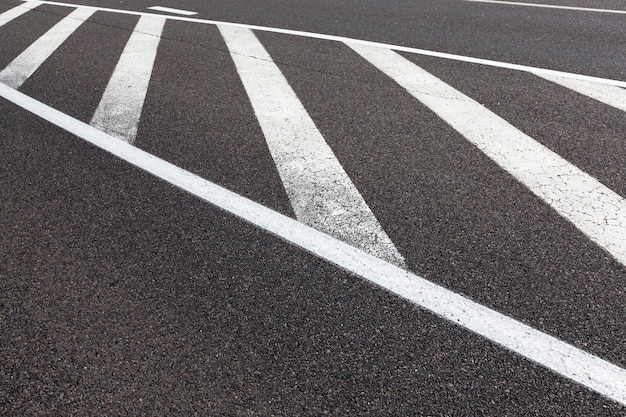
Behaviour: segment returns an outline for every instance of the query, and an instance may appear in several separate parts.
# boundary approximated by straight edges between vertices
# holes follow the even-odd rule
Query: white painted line
[[[170,13],[178,14],[186,16],[192,16],[198,14],[197,12],[190,11],[172,8],[159,6],[154,6],[152,7],[148,7],[149,10],[160,11]]]
[[[536,73],[535,75],[555,83],[613,107],[626,112],[626,90],[618,87],[582,80],[578,80],[570,78],[565,78],[554,75]]]
[[[403,266],[404,260],[348,176],[283,75],[263,46],[249,29],[217,26],[225,40],[263,132],[284,186],[298,220],[390,262]]]
[[[151,174],[204,200],[325,260],[376,284],[447,320],[451,321],[563,376],[599,393],[620,404],[626,405],[626,370],[513,319],[477,303],[325,234],[236,194],[96,129],[6,86],[0,85],[0,96],[63,129]]]
[[[604,9],[581,7],[556,5],[546,4],[530,3],[518,2],[495,0],[462,0],[467,2],[486,3],[495,4],[510,5],[526,7],[557,9],[576,11],[603,13],[622,14],[626,14],[626,11],[622,10],[610,9]]]
[[[490,60],[434,51],[422,49],[356,39],[345,37],[293,30],[234,23],[177,16],[163,16],[169,20],[245,28],[257,31],[292,35],[310,38],[385,48],[396,51],[464,62],[473,63],[494,67],[527,72],[549,74],[569,78],[591,81],[626,88],[626,81],[616,80],[554,70],[523,65]],[[91,6],[86,6],[52,1],[36,0],[41,3],[66,7],[82,7],[102,11],[121,14],[145,16],[144,15],[152,16],[155,14]]]
[[[605,250],[621,263],[626,266],[626,200],[552,151],[517,129],[508,122],[398,54],[387,49],[348,44],[357,53],[391,78],[429,108],[499,165]]]
[[[162,17],[154,15],[150,16],[142,16],[139,20],[124,49],[93,117],[91,121],[91,125],[125,141],[133,143],[136,137],[138,127],[162,31],[166,20]]]
[[[4,70],[0,72],[0,82],[16,89],[20,87],[71,34],[86,20],[96,11],[80,8],[78,8],[60,21],[32,44],[10,63]]]
[[[42,3],[33,2],[29,1],[27,2],[12,8],[0,14],[0,27],[31,10],[39,6]]]

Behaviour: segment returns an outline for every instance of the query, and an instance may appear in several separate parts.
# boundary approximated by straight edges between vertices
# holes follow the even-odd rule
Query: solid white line
[[[170,13],[178,14],[186,16],[192,16],[198,14],[197,12],[190,11],[172,8],[159,6],[154,6],[152,7],[148,7],[149,10],[160,11]]]
[[[6,86],[0,85],[0,96],[135,166],[305,250],[319,257],[409,300],[441,317],[480,335],[565,377],[581,384],[621,404],[626,406],[626,370],[513,319],[470,300],[325,234],[236,194],[96,129]]]
[[[60,21],[32,44],[10,63],[4,70],[0,72],[0,82],[16,89],[20,87],[71,34],[86,20],[95,12],[93,10],[78,8]]]
[[[91,125],[130,143],[134,142],[144,103],[161,35],[166,19],[159,16],[142,16],[139,20],[122,53],[94,115],[91,121]]]
[[[622,87],[626,87],[626,81],[616,80],[535,67],[490,60],[434,51],[362,40],[345,37],[293,30],[259,26],[177,16],[163,16],[171,20],[245,28],[257,31],[285,34],[317,39],[380,47],[402,52],[458,61],[479,64],[494,67],[527,72],[551,74],[569,78],[585,80]],[[154,16],[154,14],[148,13],[90,6],[85,6],[59,2],[41,0],[40,3],[67,7],[83,7],[101,11],[122,14],[144,16],[142,15]]]
[[[39,6],[42,3],[33,2],[29,1],[27,2],[12,8],[6,11],[0,15],[0,27],[31,10]]]
[[[626,266],[626,200],[552,151],[517,129],[508,122],[398,54],[387,49],[348,44],[357,53],[391,78],[429,108],[504,169],[605,250],[621,263]]]
[[[587,81],[561,77],[554,75],[536,73],[535,75],[555,83],[613,107],[626,112],[626,90],[618,87]]]
[[[223,36],[252,105],[281,178],[298,220],[395,264],[404,265],[404,260],[348,176],[283,75],[263,46],[249,29],[217,26]]]
[[[468,2],[485,3],[498,4],[509,5],[540,8],[558,9],[576,11],[619,14],[626,14],[626,11],[622,10],[610,9],[605,9],[591,8],[572,6],[566,6],[546,4],[531,3],[515,2],[510,1],[490,0],[462,0]]]

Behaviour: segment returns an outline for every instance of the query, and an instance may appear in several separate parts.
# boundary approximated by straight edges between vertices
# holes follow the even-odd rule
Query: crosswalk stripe
[[[26,2],[19,5],[0,14],[0,27],[8,23],[16,18],[37,7],[42,3],[35,2]]]
[[[539,73],[535,73],[535,75],[552,82],[577,92],[590,98],[626,112],[626,90],[622,88],[615,86],[603,84],[591,81],[569,78],[551,74]]]
[[[136,137],[138,127],[161,35],[166,19],[162,17],[152,16],[142,16],[139,20],[122,53],[91,121],[91,125],[125,141],[133,143]]]
[[[404,265],[404,260],[348,176],[283,75],[270,56],[251,30],[226,26],[217,26],[225,40],[264,134],[271,153],[298,220],[358,247],[381,258],[398,265]]]
[[[391,78],[445,121],[499,165],[609,253],[622,264],[626,266],[626,200],[552,151],[517,129],[508,122],[398,54],[388,49],[347,43],[349,47]]]
[[[15,89],[19,88],[74,31],[96,11],[93,10],[78,8],[60,21],[48,31],[33,43],[8,65],[4,70],[0,72],[0,81],[6,85]]]

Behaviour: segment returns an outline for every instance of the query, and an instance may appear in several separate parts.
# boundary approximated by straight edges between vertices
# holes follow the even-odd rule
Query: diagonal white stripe
[[[152,16],[143,16],[139,20],[122,53],[105,91],[91,121],[92,125],[114,136],[131,143],[135,140],[140,119],[162,31],[166,20],[162,17]]]
[[[347,43],[347,45],[391,78],[429,108],[504,169],[609,253],[622,264],[626,266],[626,200],[546,147],[542,145],[475,101],[456,90],[395,52],[387,49]]]
[[[94,10],[79,8],[74,11],[60,21],[47,32],[34,42],[7,66],[0,74],[0,82],[16,89],[20,87],[71,34],[95,12]]]
[[[264,134],[271,153],[298,220],[395,264],[404,266],[404,260],[346,173],[285,78],[254,34],[248,29],[218,26],[225,40]]]
[[[618,109],[626,112],[626,90],[616,86],[608,85],[591,81],[582,80],[537,72],[535,75],[555,83],[598,101]]]
[[[62,113],[15,90],[0,84],[0,96],[108,152],[196,196],[313,254],[411,301],[441,317],[480,335],[565,377],[581,384],[621,404],[626,406],[626,370],[477,303],[327,235],[214,184]]]
[[[178,14],[188,16],[190,16],[198,14],[197,12],[179,9],[160,6],[151,6],[153,7],[148,7],[149,10],[159,11],[164,12]]]
[[[0,27],[8,23],[18,17],[35,8],[41,4],[37,2],[26,2],[19,5],[0,14]]]

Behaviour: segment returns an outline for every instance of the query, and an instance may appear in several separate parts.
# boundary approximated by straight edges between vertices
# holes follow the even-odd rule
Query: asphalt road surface
[[[622,1],[553,0],[548,4],[448,0],[224,2],[83,0],[72,3],[0,1],[0,416],[198,415],[203,416],[363,415],[382,416],[625,416],[626,412],[626,12]]]

